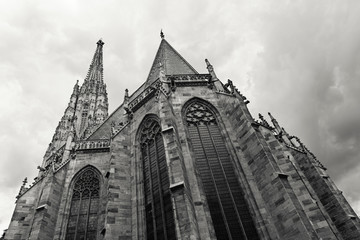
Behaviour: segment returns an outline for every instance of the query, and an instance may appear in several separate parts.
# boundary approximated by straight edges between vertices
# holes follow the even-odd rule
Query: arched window
[[[83,129],[85,126],[87,119],[88,115],[88,111],[89,107],[88,103],[85,103],[83,109],[81,117],[81,122],[80,129]]]
[[[222,136],[218,122],[215,115],[205,104],[198,102],[194,102],[186,108],[185,117],[192,149],[195,157],[196,168],[200,175],[214,227],[217,239],[259,239],[258,235],[244,197],[243,192],[234,171],[234,166]]]
[[[158,239],[176,239],[174,219],[171,198],[171,194],[169,188],[169,179],[166,161],[163,139],[161,133],[161,128],[159,122],[154,118],[150,117],[145,119],[141,126],[140,135],[141,155],[143,163],[144,187],[146,224],[147,240]]]
[[[97,230],[98,213],[100,198],[99,199],[100,192],[100,181],[98,176],[94,170],[89,167],[82,172],[77,178],[74,184],[69,217],[67,229],[66,234],[66,240],[96,240]]]

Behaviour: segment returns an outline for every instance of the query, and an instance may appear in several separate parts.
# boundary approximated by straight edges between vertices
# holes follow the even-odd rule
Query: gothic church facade
[[[114,112],[108,115],[108,102],[106,86],[103,79],[103,41],[99,41],[88,73],[82,85],[75,84],[69,103],[46,152],[38,176],[29,187],[25,181],[18,194],[15,210],[4,239],[131,239],[135,240],[168,239],[249,239],[360,239],[360,221],[356,214],[326,173],[326,169],[298,138],[287,133],[270,114],[271,124],[262,116],[255,120],[247,108],[248,101],[230,81],[223,83],[218,79],[210,62],[205,60],[208,72],[200,75],[162,36],[159,48],[146,81],[131,96],[126,89],[124,100]]]

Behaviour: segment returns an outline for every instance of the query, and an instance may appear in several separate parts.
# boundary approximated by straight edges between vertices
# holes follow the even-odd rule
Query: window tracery
[[[200,102],[196,101],[189,105],[186,109],[185,114],[185,118],[192,149],[195,157],[195,164],[201,179],[214,227],[217,239],[259,239],[258,235],[245,200],[244,195],[234,171],[234,167],[229,153],[226,146],[217,120],[215,115],[208,106]]]
[[[142,124],[139,138],[141,147],[141,155],[143,163],[144,188],[145,202],[146,232],[147,240],[158,239],[176,239],[172,202],[171,201],[171,194],[169,188],[169,179],[166,161],[164,145],[160,125],[155,119],[150,117],[143,122]]]
[[[89,168],[84,171],[81,174],[76,180],[74,184],[68,223],[66,234],[66,240],[95,240],[97,233],[98,210],[100,203],[100,181],[98,176],[93,169]]]

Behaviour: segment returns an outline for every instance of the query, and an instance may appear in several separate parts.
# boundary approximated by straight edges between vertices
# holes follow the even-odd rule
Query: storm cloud
[[[360,93],[360,2],[339,0],[297,1],[202,1],[129,1],[125,3],[118,1],[44,1],[0,1],[0,97],[1,123],[0,138],[0,222],[1,230],[7,228],[14,208],[15,199],[24,178],[33,179],[37,173],[36,166],[41,164],[42,158],[68,102],[76,80],[82,82],[85,77],[99,38],[104,40],[104,79],[108,87],[110,114],[122,101],[126,87],[132,93],[145,81],[160,41],[159,33],[162,28],[167,40],[199,73],[206,73],[204,59],[209,58],[219,78],[224,82],[229,78],[250,101],[249,107],[255,118],[259,112],[265,115],[270,111],[290,135],[297,135],[328,169],[329,174],[359,214],[360,210],[360,115],[359,107]]]

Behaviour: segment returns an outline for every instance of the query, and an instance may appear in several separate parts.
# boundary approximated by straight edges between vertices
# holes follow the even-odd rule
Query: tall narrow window
[[[220,130],[219,126],[214,114],[205,104],[194,102],[186,109],[186,118],[187,126],[192,148],[195,156],[196,167],[200,175],[214,227],[217,239],[231,239],[235,240],[242,239],[259,239],[256,229],[253,222],[242,191],[234,171],[234,167]]]
[[[99,205],[99,200],[100,182],[98,176],[92,168],[88,168],[77,178],[73,188],[73,193],[71,203],[69,218],[66,235],[66,240],[96,240],[97,230],[98,213]]]
[[[146,222],[147,240],[158,239],[174,239],[176,238],[173,212],[169,187],[169,179],[165,155],[164,145],[160,125],[156,119],[150,117],[143,122],[140,134],[141,153],[143,164],[144,183]]]
[[[85,102],[84,107],[82,113],[81,119],[81,123],[80,127],[81,131],[85,126],[87,120],[88,114],[88,109],[89,105],[86,103]]]

